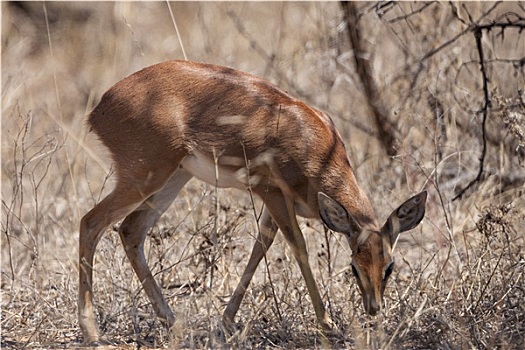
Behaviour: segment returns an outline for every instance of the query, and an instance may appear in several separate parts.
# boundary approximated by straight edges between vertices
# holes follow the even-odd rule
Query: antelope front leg
[[[231,325],[239,308],[249,284],[255,272],[258,265],[273,242],[278,228],[272,221],[272,219],[266,208],[265,208],[262,215],[261,222],[259,226],[259,233],[251,253],[250,259],[240,280],[223,314],[223,323],[227,326]]]
[[[299,266],[307,287],[307,289],[312,300],[312,302],[317,319],[324,332],[330,332],[334,330],[334,324],[328,313],[326,311],[311,269],[308,259],[308,255],[304,238],[300,231],[292,232],[289,231],[284,235],[291,248],[293,254]],[[296,230],[299,230],[298,225]],[[293,228],[292,231],[296,231]]]
[[[316,315],[319,324],[326,333],[334,330],[334,324],[324,307],[319,291],[309,264],[305,240],[301,231],[298,225],[293,204],[290,199],[283,196],[275,199],[270,202],[268,208],[273,218],[281,230],[290,247],[295,258],[299,266],[307,287]]]

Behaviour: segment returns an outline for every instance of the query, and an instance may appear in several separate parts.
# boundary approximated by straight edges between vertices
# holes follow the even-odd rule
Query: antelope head
[[[386,285],[394,267],[394,261],[392,255],[392,248],[398,236],[402,232],[415,228],[422,219],[425,213],[425,207],[427,192],[423,191],[409,199],[391,213],[385,224],[380,230],[363,227],[342,204],[321,192],[318,195],[320,214],[323,221],[330,229],[345,234],[349,242],[352,252],[352,258],[351,269],[357,281],[363,300],[364,308],[367,313],[373,316],[380,310]]]

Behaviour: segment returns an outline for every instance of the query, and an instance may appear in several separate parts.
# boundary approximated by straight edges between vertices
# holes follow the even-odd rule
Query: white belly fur
[[[241,168],[239,171],[233,172],[218,165],[216,169],[216,164],[211,160],[203,156],[198,156],[194,154],[190,154],[182,160],[181,166],[187,171],[200,180],[217,187],[224,188],[236,188],[245,190],[249,184],[241,181],[242,177],[238,172],[247,172]]]
[[[257,184],[262,179],[257,175],[251,175],[248,182],[248,173],[245,167],[240,167],[235,171],[230,170],[231,168],[221,167],[220,163],[217,165],[210,159],[201,154],[192,153],[184,158],[181,164],[182,167],[196,178],[209,184],[221,188],[234,188],[243,190],[247,190],[249,186]],[[298,198],[295,198],[295,206],[296,214],[303,217],[314,218],[318,216],[309,207],[306,203]],[[218,172],[218,178],[216,175]]]

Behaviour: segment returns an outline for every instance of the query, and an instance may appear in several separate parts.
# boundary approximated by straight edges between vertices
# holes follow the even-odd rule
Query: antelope
[[[110,152],[116,172],[116,184],[113,190],[81,219],[79,234],[79,277],[78,316],[85,343],[98,346],[101,340],[95,317],[93,301],[93,263],[96,246],[105,230],[112,224],[123,219],[118,231],[126,254],[158,317],[169,326],[174,325],[175,317],[146,262],[144,244],[147,233],[174,200],[185,184],[193,177],[222,188],[234,188],[251,191],[263,200],[264,207],[260,220],[258,234],[245,270],[225,309],[222,319],[224,323],[232,323],[255,271],[280,229],[301,271],[321,330],[333,330],[334,324],[325,309],[309,263],[305,241],[295,216],[321,219],[328,228],[345,235],[352,252],[351,268],[361,291],[365,312],[375,316],[380,309],[386,284],[393,269],[392,247],[399,234],[417,226],[425,214],[426,190],[413,196],[392,212],[384,225],[380,227],[368,198],[357,182],[341,137],[329,116],[309,106],[261,78],[225,67],[184,61],[169,61],[145,68],[123,79],[108,90],[88,117],[88,125]]]

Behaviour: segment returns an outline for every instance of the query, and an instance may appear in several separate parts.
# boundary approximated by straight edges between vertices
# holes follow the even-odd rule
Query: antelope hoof
[[[322,333],[326,336],[334,335],[338,335],[339,334],[339,330],[337,326],[332,320],[329,316],[326,316],[320,324]]]

